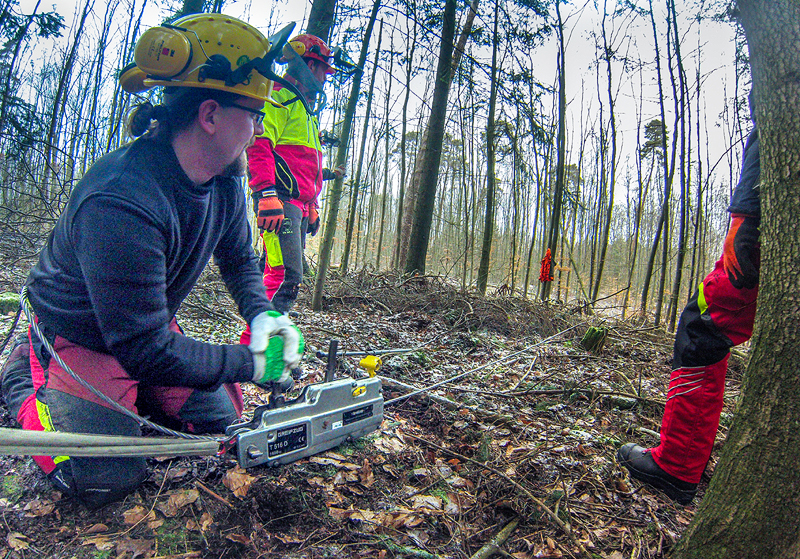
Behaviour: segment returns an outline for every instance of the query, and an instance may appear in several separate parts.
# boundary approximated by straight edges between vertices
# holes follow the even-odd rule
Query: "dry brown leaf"
[[[154,540],[125,538],[116,543],[117,555],[118,557],[123,556],[127,553],[131,555],[126,559],[135,559],[138,557],[148,557],[152,555],[152,551]]]
[[[446,480],[448,484],[455,488],[460,489],[466,488],[467,489],[471,489],[475,486],[470,480],[463,478],[459,476],[454,476]]]
[[[421,546],[426,546],[430,539],[430,537],[428,533],[424,531],[420,530],[410,530],[406,533]]]
[[[285,536],[277,535],[277,533],[274,537],[283,543],[288,545],[291,544],[300,544],[304,543],[304,539],[299,539],[298,537],[289,535]]]
[[[48,515],[54,510],[55,506],[52,502],[45,500],[40,500],[36,499],[26,504],[23,510],[25,511],[25,517],[39,517]]]
[[[246,546],[251,544],[251,539],[243,535],[237,534],[228,534],[224,537],[229,540]]]
[[[250,487],[256,479],[256,478],[247,474],[246,471],[237,465],[234,469],[228,471],[223,479],[223,483],[228,489],[232,491],[234,495],[240,498],[244,498],[249,490]]]
[[[85,538],[82,542],[82,545],[94,545],[98,551],[110,551],[116,546],[116,542],[110,541],[108,536],[94,536],[89,538]]]
[[[398,437],[392,436],[384,436],[377,439],[373,443],[376,449],[386,454],[391,454],[403,452],[405,449],[405,444]]]
[[[151,530],[155,530],[164,525],[165,521],[160,519],[156,519],[158,520],[153,520],[146,523],[147,528]]]
[[[91,535],[100,533],[108,531],[108,526],[102,523],[96,523],[88,528],[84,533],[86,535]]]
[[[134,525],[144,520],[151,521],[156,519],[155,513],[152,511],[148,511],[143,507],[138,505],[124,512],[123,513],[123,522],[127,525]]]
[[[397,469],[394,465],[390,464],[385,464],[380,467],[384,470],[383,471],[393,478],[395,479],[399,479],[399,474]]]
[[[442,510],[442,499],[438,497],[430,495],[416,495],[412,501],[412,508],[416,510],[424,509],[437,510]]]
[[[189,530],[204,532],[210,528],[213,523],[213,518],[208,512],[204,512],[198,520],[192,519],[187,520],[186,528]]]
[[[530,559],[534,556],[532,556],[526,552],[518,552],[510,554],[512,558],[513,557],[516,559]]]
[[[362,466],[359,473],[360,480],[362,485],[366,487],[370,487],[374,484],[375,478],[370,464],[367,458],[365,458]]]
[[[10,532],[7,537],[7,543],[12,550],[18,551],[26,549],[29,547],[28,540],[29,538],[23,534],[19,532]]]
[[[333,485],[344,485],[348,483],[357,483],[359,480],[358,474],[354,472],[343,470],[339,470],[335,475],[333,479]]]
[[[606,559],[624,559],[624,555],[619,551],[615,551],[609,555]]]
[[[321,465],[331,465],[339,467],[343,466],[342,465],[342,460],[317,456],[312,456],[314,457],[309,458],[309,462]]]
[[[166,517],[171,518],[176,516],[180,513],[182,508],[197,501],[199,497],[199,491],[192,489],[186,489],[188,490],[177,491],[169,495],[168,499],[166,503],[159,503],[156,508],[162,512]]]

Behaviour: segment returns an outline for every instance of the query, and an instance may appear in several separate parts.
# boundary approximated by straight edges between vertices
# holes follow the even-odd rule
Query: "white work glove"
[[[289,318],[276,311],[266,311],[256,316],[250,324],[251,336],[251,341],[248,348],[253,355],[254,367],[253,382],[261,386],[276,382],[281,383],[291,378],[291,370],[299,365],[304,347],[304,340],[302,334]]]

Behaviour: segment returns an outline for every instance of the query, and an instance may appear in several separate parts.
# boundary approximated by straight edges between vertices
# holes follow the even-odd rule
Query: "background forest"
[[[727,223],[726,205],[738,170],[743,137],[747,134],[749,78],[741,34],[730,21],[725,5],[708,3],[555,3],[532,0],[436,3],[393,0],[381,4],[338,2],[330,44],[345,47],[353,60],[364,60],[354,120],[346,123],[346,106],[355,76],[340,76],[327,85],[328,106],[321,115],[321,127],[338,136],[349,130],[348,176],[339,189],[330,183],[321,200],[336,228],[329,247],[331,269],[343,273],[364,268],[445,275],[463,288],[563,301],[604,299],[601,304],[619,314],[654,313],[656,322],[674,327],[677,310],[716,259]],[[76,4],[4,0],[0,14],[0,91],[0,238],[3,254],[16,261],[35,255],[80,177],[96,158],[129,140],[124,133],[125,114],[137,100],[119,90],[116,71],[132,59],[132,48],[142,31],[186,8],[177,2],[78,0]],[[219,1],[206,8],[246,19],[268,34],[292,20],[303,30],[310,5],[281,0],[268,4]],[[444,110],[431,111],[442,53],[451,59],[452,79]],[[435,118],[443,121],[440,164],[422,154]],[[554,248],[555,282],[539,283],[539,264],[548,246]],[[309,255],[314,270],[322,234],[311,241]]]

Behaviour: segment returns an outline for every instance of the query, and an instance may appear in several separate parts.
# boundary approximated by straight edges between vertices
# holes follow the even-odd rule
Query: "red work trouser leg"
[[[672,372],[660,434],[661,445],[652,450],[653,457],[658,465],[668,473],[679,479],[692,483],[698,483],[711,454],[723,405],[724,388],[728,357],[719,362],[705,367],[685,368],[678,369]]]
[[[693,296],[682,313],[676,336],[673,367],[660,434],[660,445],[651,451],[656,463],[669,474],[681,480],[691,483],[698,483],[712,451],[722,409],[725,379],[730,347],[743,343],[751,337],[756,307],[757,289],[737,289],[730,282],[720,259]]]

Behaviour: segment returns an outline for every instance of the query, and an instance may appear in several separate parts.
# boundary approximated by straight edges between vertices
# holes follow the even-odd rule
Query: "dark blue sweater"
[[[216,177],[204,185],[195,186],[183,172],[171,145],[157,140],[140,139],[99,159],[76,186],[68,203],[27,281],[30,300],[39,319],[49,331],[88,349],[113,355],[131,377],[148,384],[214,389],[222,383],[244,381],[252,378],[253,362],[249,350],[243,345],[215,345],[195,340],[169,330],[170,321],[213,255],[239,311],[249,323],[258,313],[271,309],[252,248],[250,230],[246,217],[244,192],[235,179]]]
[[[747,139],[744,150],[742,168],[739,181],[733,193],[728,211],[732,213],[744,214],[760,218],[760,201],[759,197],[760,183],[760,167],[759,138],[757,129],[754,127]]]

